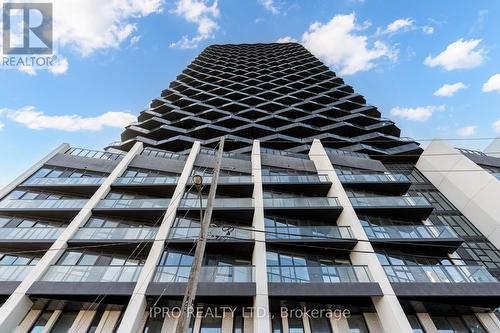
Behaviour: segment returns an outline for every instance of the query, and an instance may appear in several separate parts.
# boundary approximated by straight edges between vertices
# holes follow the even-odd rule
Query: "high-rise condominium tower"
[[[190,333],[321,333],[500,332],[500,323],[493,310],[500,305],[500,212],[499,151],[491,148],[483,153],[455,149],[438,140],[429,144],[425,151],[414,140],[400,136],[400,130],[338,76],[297,43],[272,44],[214,45],[207,48],[122,133],[121,141],[110,144],[104,152],[61,145],[0,191],[0,332],[173,333],[193,261],[194,250],[200,229],[200,209],[213,212],[196,295],[196,315],[191,318]],[[220,137],[224,137],[224,149],[217,186],[212,184]],[[217,189],[213,205],[207,205],[209,189]],[[194,187],[193,175],[202,175],[202,187]]]

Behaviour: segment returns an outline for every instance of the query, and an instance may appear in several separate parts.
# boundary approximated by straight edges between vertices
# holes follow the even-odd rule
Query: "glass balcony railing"
[[[250,240],[254,239],[253,231],[244,229],[236,228],[229,226],[220,226],[218,227],[210,227],[208,231],[208,239],[215,240]],[[171,228],[168,238],[171,239],[187,239],[189,240],[199,238],[200,228],[179,227]]]
[[[324,266],[268,266],[268,282],[291,283],[348,283],[369,282],[373,282],[367,266],[334,265]]]
[[[169,204],[170,199],[102,199],[96,206],[96,208],[105,209],[167,209]]]
[[[253,274],[253,266],[202,266],[199,277],[200,277],[199,282],[229,283],[252,282],[254,281]],[[177,282],[187,282],[191,268],[191,266],[158,266],[153,281],[166,283]]]
[[[22,281],[27,276],[30,271],[34,266],[27,266],[4,265],[0,266],[0,281]]]
[[[220,176],[218,182],[218,184],[226,185],[239,184],[252,184],[253,182],[253,177],[250,175],[244,175],[240,176]],[[203,176],[202,182],[204,185],[211,184],[213,176]],[[192,184],[192,179],[189,179],[189,184]]]
[[[25,227],[27,228],[0,228],[0,240],[54,240],[58,238],[64,230],[64,228],[47,227],[43,228],[36,228],[38,227],[31,228]]]
[[[349,175],[343,174],[338,175],[339,180],[343,183],[369,183],[392,182],[410,182],[409,178],[402,174],[347,174]]]
[[[253,208],[253,198],[216,198],[214,201],[214,208]],[[196,208],[200,208],[200,200],[197,198],[185,198],[180,201],[179,208],[189,209]],[[202,199],[202,203],[203,207],[206,207],[207,199]]]
[[[492,276],[484,266],[458,266],[450,265],[446,266],[442,265],[429,266],[413,265],[408,265],[406,266],[384,266],[384,269],[390,281],[400,283],[416,283],[420,282],[429,283],[473,283],[494,282],[498,282],[497,279]]]
[[[150,240],[154,239],[157,232],[158,228],[149,227],[129,228],[91,228],[85,227],[79,229],[73,237],[74,240]]]
[[[309,239],[319,240],[324,239],[353,239],[354,237],[350,227],[344,226],[293,226],[289,225],[284,228],[266,228],[266,239],[308,240]]]
[[[364,229],[368,237],[372,239],[459,239],[459,237],[450,226],[423,226],[425,225],[414,226],[365,226]]]
[[[21,199],[19,200],[5,200],[0,203],[0,208],[9,209],[73,209],[78,210],[83,208],[88,199],[59,199],[37,200]]]
[[[430,203],[423,197],[417,196],[382,196],[378,197],[351,197],[349,198],[353,207],[365,208],[377,207],[381,208],[388,207],[432,207]]]
[[[106,178],[102,177],[83,177],[79,178],[32,178],[27,180],[23,185],[100,185],[104,182]]]
[[[296,197],[294,198],[264,198],[263,200],[265,208],[297,208],[301,207],[308,208],[314,208],[337,207],[341,207],[336,197]]]
[[[271,175],[267,176],[262,176],[262,182],[265,184],[284,184],[288,183],[293,184],[318,184],[331,183],[327,175]]]
[[[54,265],[56,266],[51,266],[43,276],[41,281],[62,282],[136,282],[143,266],[68,266]]]
[[[164,176],[162,177],[120,177],[116,179],[115,184],[120,185],[175,185],[178,183],[179,177],[173,176]]]

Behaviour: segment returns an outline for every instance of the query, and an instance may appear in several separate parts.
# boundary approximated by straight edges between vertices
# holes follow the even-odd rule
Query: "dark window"
[[[73,324],[78,314],[78,311],[63,311],[58,318],[54,326],[50,331],[50,333],[67,333]]]
[[[53,312],[54,311],[43,311],[39,316],[37,320],[29,332],[30,333],[41,333],[43,330],[49,319],[52,316]]]

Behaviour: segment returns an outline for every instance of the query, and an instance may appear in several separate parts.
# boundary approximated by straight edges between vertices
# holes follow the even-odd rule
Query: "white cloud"
[[[1,121],[0,124],[0,130],[1,130],[5,127],[5,123],[4,125]]]
[[[407,31],[414,27],[415,22],[413,19],[409,18],[401,18],[403,19],[398,19],[391,23],[384,29],[379,28],[377,31],[377,34],[391,34],[395,33],[399,31]]]
[[[161,12],[164,0],[114,0],[110,1],[94,0],[53,0],[54,6],[54,40],[63,46],[69,46],[82,56],[87,56],[100,49],[117,48],[125,40],[132,36],[137,27],[133,20],[155,13]]]
[[[464,83],[460,82],[452,84],[445,84],[433,93],[434,96],[449,97],[454,95],[459,90],[467,88],[467,87]]]
[[[373,45],[369,45],[367,36],[356,34],[368,27],[368,23],[360,24],[355,23],[356,18],[354,13],[347,15],[336,15],[328,22],[324,24],[317,22],[311,24],[308,31],[303,34],[302,38],[302,42],[307,49],[320,58],[328,65],[334,66],[340,70],[341,75],[350,75],[362,71],[366,71],[376,66],[375,60],[387,58],[395,61],[397,53],[384,43],[378,40],[374,41]]]
[[[494,92],[492,91],[500,92],[500,73],[497,73],[489,78],[487,82],[483,84],[482,91],[485,92]]]
[[[439,106],[432,105],[426,106],[411,108],[397,107],[392,108],[390,112],[392,116],[398,117],[409,120],[414,121],[426,121],[431,117],[434,112],[439,111],[443,111],[445,107],[443,105]]]
[[[296,42],[298,41],[294,38],[290,36],[284,36],[286,37],[282,37],[277,40],[276,43],[283,43]]]
[[[492,126],[496,132],[500,133],[500,117],[499,119],[495,121],[492,125]]]
[[[433,34],[434,30],[434,27],[430,26],[423,26],[422,29],[422,31],[426,34],[431,35],[429,34]]]
[[[92,131],[96,131],[100,130],[104,127],[109,127],[122,128],[134,121],[137,117],[127,112],[107,112],[95,117],[84,117],[77,115],[64,115],[52,116],[46,115],[42,112],[37,110],[34,106],[26,106],[19,109],[0,109],[0,114],[4,115],[9,119],[26,127],[32,129],[56,129],[71,132],[81,130]]]
[[[177,0],[176,7],[172,12],[177,15],[182,17],[188,22],[197,24],[197,34],[193,37],[184,36],[178,41],[170,44],[170,47],[183,49],[190,48],[196,48],[200,42],[212,38],[214,33],[219,27],[219,26],[215,19],[219,16],[218,2],[214,1],[210,6],[206,0]]]
[[[481,42],[481,39],[473,39],[469,40],[459,39],[446,47],[446,49],[435,57],[430,56],[426,57],[424,64],[431,67],[442,66],[445,70],[449,71],[457,69],[467,69],[476,67],[482,64],[485,54],[485,50],[478,47]]]
[[[258,0],[258,3],[262,5],[266,10],[271,12],[274,16],[275,15],[280,13],[280,6],[273,0]]]
[[[477,126],[473,125],[469,126],[467,126],[460,128],[457,129],[456,132],[458,135],[466,137],[474,134],[477,128]]]
[[[49,71],[55,75],[63,74],[67,72],[69,65],[67,59],[63,57],[59,56],[55,64],[54,64],[48,68]]]

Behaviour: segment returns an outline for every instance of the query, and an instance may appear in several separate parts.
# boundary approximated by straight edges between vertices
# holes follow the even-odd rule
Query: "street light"
[[[200,224],[203,223],[203,213],[202,194],[202,188],[203,178],[201,175],[195,174],[192,179],[193,183],[197,189],[200,203]]]

